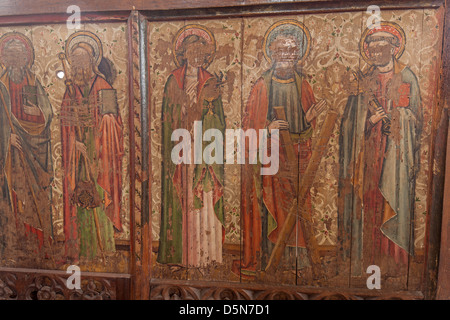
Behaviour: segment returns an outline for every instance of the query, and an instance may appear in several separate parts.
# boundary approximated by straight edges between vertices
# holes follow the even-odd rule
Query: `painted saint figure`
[[[279,161],[279,170],[277,174],[261,176],[257,170],[247,163],[243,170],[242,182],[241,215],[243,238],[243,258],[239,261],[234,261],[233,272],[247,278],[254,278],[258,268],[264,269],[291,207],[296,204],[299,176],[304,173],[311,155],[311,140],[316,118],[324,109],[326,105],[325,101],[316,102],[311,86],[297,69],[302,60],[307,56],[311,41],[309,32],[303,24],[293,20],[282,20],[271,26],[266,33],[264,45],[265,56],[272,65],[255,83],[248,99],[243,120],[243,129],[264,129],[273,130],[288,131],[288,141],[280,140]],[[289,262],[295,265],[296,255],[292,248],[305,248],[306,244],[299,223],[296,224],[287,244],[286,255]],[[299,266],[309,265],[308,259],[301,259]]]
[[[165,264],[176,264],[188,266],[205,266],[212,262],[222,263],[222,247],[224,236],[223,180],[224,176],[223,162],[207,164],[203,161],[199,163],[174,163],[170,155],[177,141],[172,141],[173,130],[186,129],[194,140],[196,135],[202,135],[207,129],[218,129],[223,135],[225,130],[225,121],[220,90],[220,81],[205,69],[212,61],[215,48],[215,41],[212,33],[201,25],[187,25],[178,31],[173,43],[174,60],[178,67],[170,74],[165,85],[162,110],[162,197],[160,240],[157,262]],[[194,121],[202,121],[202,132],[194,132]],[[216,153],[224,145],[216,142]],[[208,143],[204,143],[199,152],[203,152]],[[190,158],[194,159],[196,155],[192,154]],[[194,145],[193,139],[190,145]]]
[[[53,118],[53,111],[47,95],[39,81],[31,70],[34,60],[34,51],[31,41],[23,34],[16,32],[12,32],[3,35],[0,39],[0,59],[3,70],[0,76],[1,98],[0,119],[1,136],[0,143],[0,167],[3,185],[0,187],[2,191],[0,197],[6,197],[13,213],[19,241],[26,240],[27,246],[36,253],[40,252],[44,254],[50,253],[49,246],[53,237],[51,223],[51,183],[53,179],[50,133],[50,125]],[[48,248],[42,251],[43,246]]]
[[[352,252],[344,249],[344,255],[350,256],[354,264],[352,270],[352,275],[360,275],[368,265],[376,264],[382,267],[381,262],[382,257],[388,257],[394,265],[408,264],[408,255],[413,255],[415,182],[419,166],[419,138],[422,127],[421,97],[417,78],[411,69],[398,61],[405,47],[406,40],[404,31],[397,24],[390,22],[382,22],[380,28],[366,29],[361,39],[360,46],[362,56],[369,66],[365,71],[359,73],[359,92],[349,97],[341,125],[339,195],[342,201],[338,208],[342,219],[340,232],[343,238],[352,236]]]
[[[109,72],[99,70],[103,65],[102,44],[96,35],[87,31],[80,31],[71,35],[66,42],[65,56],[70,65],[71,73],[66,79],[66,89],[61,108],[61,123],[62,157],[64,173],[63,183],[64,226],[66,254],[68,258],[75,259],[86,257],[90,259],[102,254],[115,251],[114,233],[122,231],[122,224],[120,216],[122,188],[123,127],[118,108],[116,92],[105,77]],[[63,53],[59,58],[64,59]]]

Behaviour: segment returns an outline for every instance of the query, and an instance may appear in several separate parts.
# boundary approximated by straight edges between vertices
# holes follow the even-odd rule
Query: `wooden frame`
[[[421,2],[401,1],[395,3],[370,1],[357,2],[347,1],[308,1],[302,6],[290,3],[283,3],[278,5],[254,4],[250,7],[216,8],[189,9],[172,10],[168,11],[164,10],[155,11],[151,10],[142,11],[143,16],[152,21],[194,19],[207,19],[241,17],[268,15],[278,15],[302,13],[316,13],[365,10],[369,4],[378,4],[384,9],[406,9],[429,8],[438,8],[445,6],[447,13],[448,8],[443,1],[425,1]],[[439,247],[440,225],[441,213],[443,208],[440,199],[443,194],[442,182],[443,176],[441,172],[434,176],[431,172],[429,178],[433,187],[430,186],[429,195],[433,195],[429,209],[429,227],[427,231],[426,254],[427,265],[423,275],[424,283],[423,294],[426,299],[432,299],[436,291],[436,277],[438,265]],[[431,161],[435,159],[442,165],[443,157],[441,148],[444,148],[446,138],[441,134],[447,132],[446,115],[447,106],[443,106],[444,97],[440,96],[440,105],[433,119],[436,125],[433,129],[433,133],[441,132],[440,136],[432,135],[435,139],[432,143]],[[168,288],[172,285],[177,286],[176,281],[159,280],[155,282]],[[445,28],[444,43],[448,42],[447,28]],[[445,77],[446,67],[441,76],[441,84]],[[240,287],[238,285],[230,284],[230,288]],[[447,61],[444,50],[443,61]],[[446,96],[446,91],[442,91],[443,95]],[[191,286],[196,287],[195,282]],[[324,290],[333,290],[329,288]]]
[[[152,244],[150,214],[151,185],[149,181],[151,166],[149,154],[149,137],[148,117],[150,113],[148,97],[149,91],[146,54],[146,21],[194,19],[207,19],[264,15],[283,15],[299,13],[315,13],[365,10],[371,3],[387,9],[445,8],[445,19],[441,63],[440,87],[436,93],[439,98],[438,108],[433,116],[435,126],[432,130],[433,141],[430,150],[430,164],[434,164],[436,170],[429,169],[429,195],[431,199],[428,210],[428,224],[426,247],[426,258],[427,264],[423,276],[424,286],[420,292],[379,292],[374,295],[380,298],[398,297],[402,298],[429,299],[450,297],[450,281],[448,275],[450,262],[450,230],[447,225],[450,218],[450,204],[448,200],[449,180],[449,150],[447,134],[448,130],[449,89],[450,34],[449,27],[450,11],[447,0],[414,1],[404,0],[395,2],[387,1],[333,1],[329,0],[272,2],[268,0],[224,1],[201,0],[195,1],[158,0],[150,2],[140,1],[131,1],[132,5],[117,1],[84,1],[79,5],[82,11],[82,22],[107,22],[118,21],[127,23],[129,50],[128,54],[129,102],[129,118],[127,122],[130,129],[130,146],[139,146],[139,148],[130,148],[130,217],[131,231],[129,248],[130,256],[130,275],[107,275],[111,278],[130,283],[123,285],[123,291],[130,287],[130,295],[114,294],[116,298],[148,299],[153,298],[167,299],[155,293],[155,288],[175,288],[176,292],[187,292],[182,288],[195,287],[208,288],[208,283],[195,283],[159,280],[152,280],[151,267],[151,250]],[[65,23],[67,16],[66,12],[67,4],[59,0],[50,8],[40,5],[40,1],[21,1],[20,7],[14,2],[0,1],[0,26],[32,24]],[[217,287],[236,293],[243,289],[270,292],[265,295],[254,295],[248,298],[263,297],[278,297],[272,293],[282,290],[278,287],[264,287],[229,283],[222,283]],[[320,297],[320,291],[302,290],[299,286],[282,289],[289,293],[284,297]],[[358,291],[324,288],[327,294],[347,298],[366,294]],[[21,274],[31,270],[5,269],[1,268],[0,275]],[[224,298],[222,294],[211,294],[215,298]],[[239,298],[246,298],[238,294],[231,296]],[[106,275],[89,275],[102,277]]]

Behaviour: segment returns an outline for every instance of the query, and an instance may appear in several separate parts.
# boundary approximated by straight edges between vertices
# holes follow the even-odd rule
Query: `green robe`
[[[205,70],[199,70],[202,76],[207,79],[202,84],[201,80],[198,89],[200,100],[197,107],[196,115],[187,117],[182,112],[183,96],[184,69],[180,68],[170,75],[165,86],[162,107],[162,182],[160,240],[157,261],[164,264],[183,264],[183,215],[187,207],[186,201],[181,194],[189,187],[194,193],[194,208],[199,209],[203,207],[202,199],[194,192],[202,187],[204,192],[211,190],[219,196],[214,205],[214,210],[217,217],[223,226],[224,220],[223,195],[223,185],[224,171],[223,164],[214,163],[210,165],[204,163],[196,165],[194,171],[194,181],[180,181],[176,174],[182,171],[185,166],[184,164],[174,164],[171,158],[171,151],[177,143],[171,140],[172,133],[175,129],[184,128],[189,130],[193,125],[193,121],[202,121],[202,133],[209,129],[218,129],[224,137],[225,129],[225,119],[221,97],[217,96],[211,102],[203,98],[202,91],[205,85],[211,77]],[[221,184],[220,188],[214,183],[211,168],[217,182]],[[212,142],[203,142],[202,155],[204,148]]]
[[[18,101],[11,101],[14,95],[22,94],[22,92],[12,92],[9,75],[6,71],[0,77],[0,87],[3,98],[0,102],[0,176],[0,191],[1,203],[8,203],[13,213],[19,202],[26,204],[16,221],[17,226],[22,223],[35,232],[40,234],[39,247],[48,246],[48,238],[53,237],[51,209],[51,183],[53,179],[53,167],[51,153],[50,125],[53,118],[53,111],[47,95],[39,81],[29,71],[24,80],[26,84],[36,88],[36,105],[40,109],[44,121],[40,123],[27,122],[15,117],[12,111],[14,106],[19,110],[22,106],[13,104]],[[22,145],[22,152],[11,146],[11,133],[18,135]],[[3,224],[6,231],[6,223],[11,225],[13,221],[6,222],[2,217],[8,209],[4,206],[0,211],[0,228]],[[13,194],[16,193],[17,201],[14,201]],[[15,233],[22,234],[22,232],[17,229]],[[33,189],[34,197],[29,189]],[[35,207],[39,207],[39,213]]]

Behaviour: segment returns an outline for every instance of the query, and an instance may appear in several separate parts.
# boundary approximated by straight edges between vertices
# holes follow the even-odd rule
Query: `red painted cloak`
[[[268,237],[270,241],[276,242],[280,231],[288,214],[289,203],[292,203],[292,196],[296,193],[289,179],[279,173],[287,165],[286,153],[280,143],[279,172],[274,175],[261,176],[257,166],[248,164],[247,157],[242,177],[241,200],[241,219],[243,255],[240,266],[234,262],[233,269],[234,273],[245,275],[246,271],[255,272],[257,267],[257,258],[260,254],[262,231],[262,211],[264,206],[276,222],[276,228],[269,232]],[[270,121],[268,120],[270,83],[274,72],[268,72],[257,81],[251,91],[246,107],[243,120],[243,129],[246,130],[251,128],[257,130],[266,128]],[[296,82],[302,107],[305,114],[316,101],[309,83],[296,74]],[[301,139],[299,143],[294,143],[294,147],[299,157],[299,172],[303,175],[311,154],[311,138]],[[299,225],[297,225],[289,240],[288,245],[292,246],[305,247],[305,241]],[[310,205],[310,199],[306,202]]]
[[[104,191],[104,205],[106,214],[118,231],[122,231],[122,223],[120,217],[120,206],[122,194],[122,157],[124,153],[123,146],[123,134],[122,121],[120,115],[107,114],[101,115],[97,104],[99,91],[103,89],[112,89],[111,85],[101,76],[96,75],[92,82],[89,95],[90,106],[94,106],[93,115],[95,135],[95,146],[97,154],[96,164],[99,172],[95,180]],[[64,229],[66,244],[66,252],[69,256],[78,251],[77,212],[77,206],[72,204],[71,197],[75,188],[76,180],[75,176],[78,163],[81,159],[80,154],[75,148],[76,136],[76,126],[70,123],[65,123],[62,118],[61,128],[62,154],[62,163],[64,171],[63,188]],[[61,114],[69,113],[71,105],[81,104],[83,99],[82,88],[75,86],[75,97],[73,102],[66,89],[61,108]]]

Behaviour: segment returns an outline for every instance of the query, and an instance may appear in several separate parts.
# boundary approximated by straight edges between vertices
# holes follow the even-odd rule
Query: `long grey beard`
[[[19,67],[9,67],[7,68],[10,79],[16,84],[18,84],[22,83],[25,77],[26,73],[26,68],[22,67],[18,68]]]
[[[73,70],[72,76],[74,84],[78,85],[79,86],[83,86],[88,84],[90,79],[92,78],[93,74],[92,70],[88,69],[81,68],[77,68]]]

